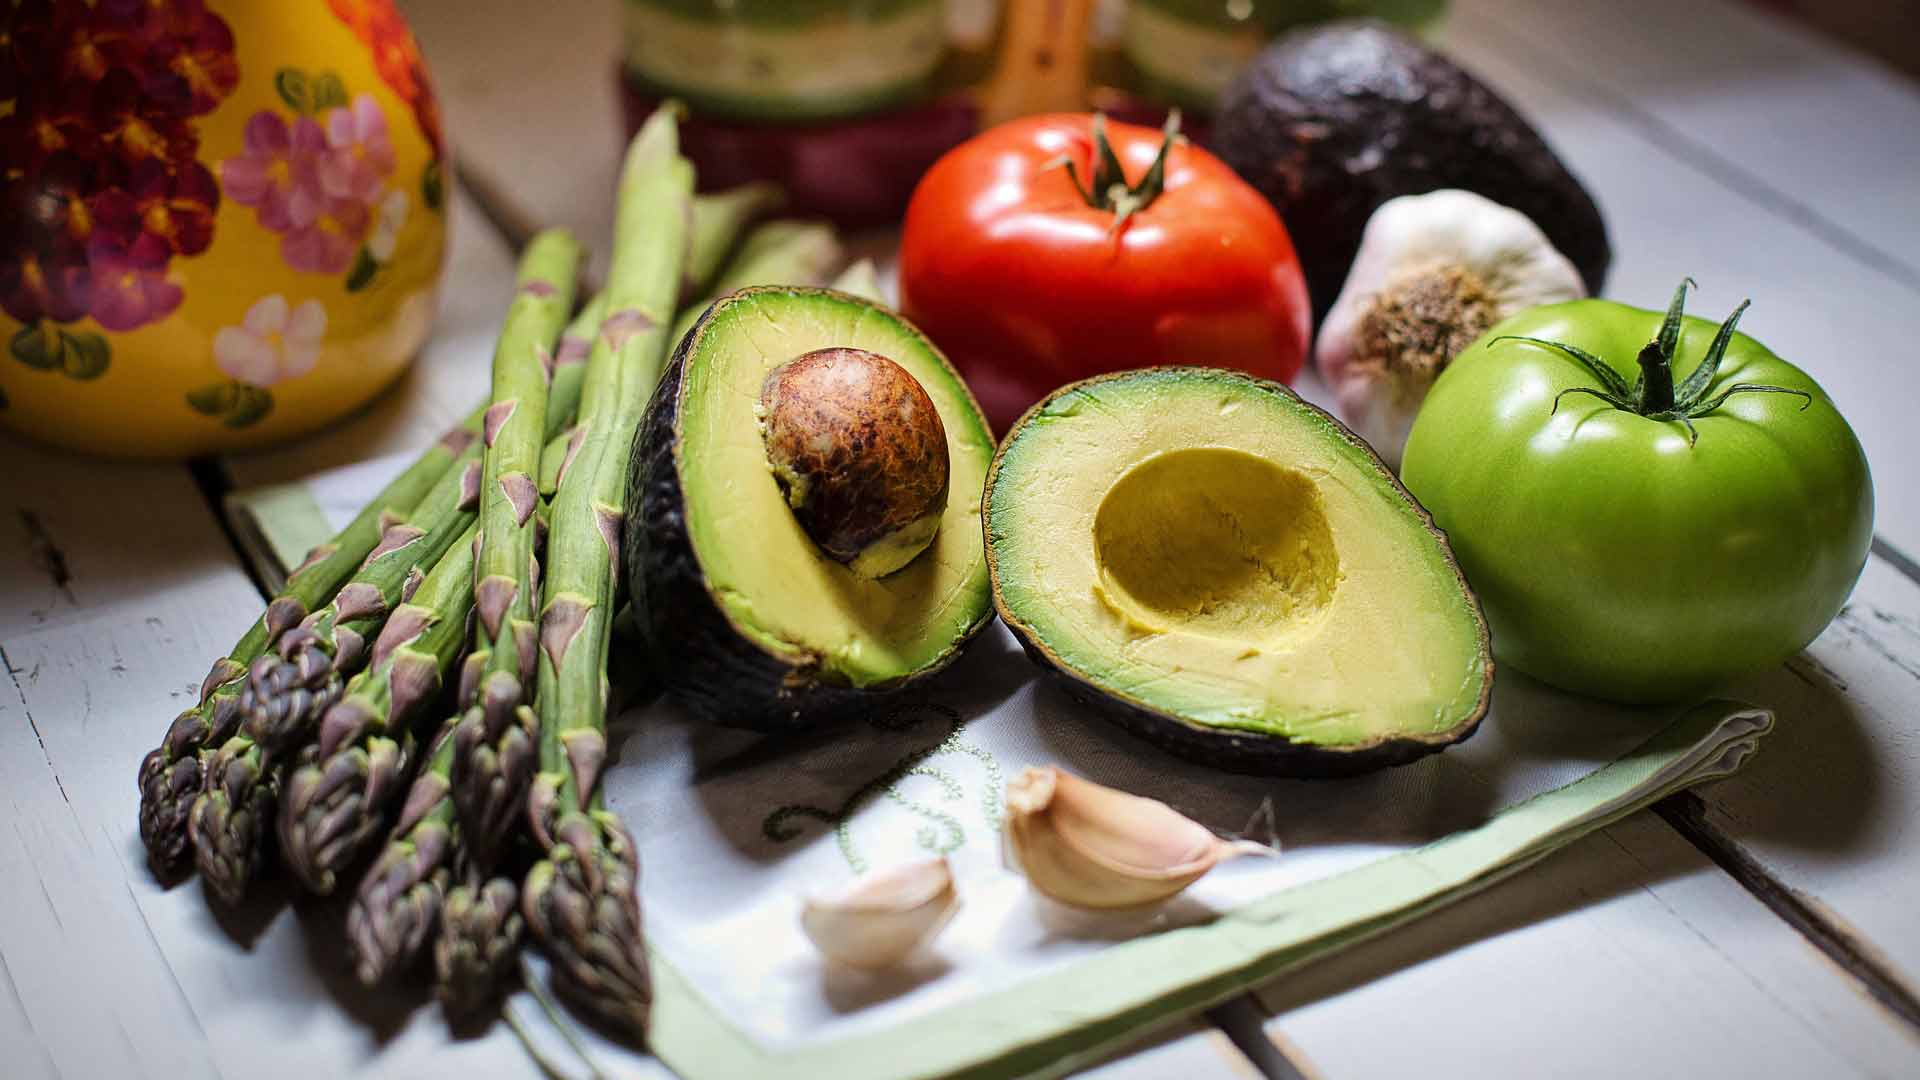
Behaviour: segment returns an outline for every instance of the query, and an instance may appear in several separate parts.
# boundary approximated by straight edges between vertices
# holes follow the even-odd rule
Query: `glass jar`
[[[1436,29],[1446,10],[1446,0],[1105,0],[1097,17],[1095,33],[1096,71],[1106,95],[1134,99],[1117,107],[1123,112],[1175,107],[1203,119],[1227,84],[1271,39],[1297,27],[1337,18],[1366,17],[1382,20],[1420,34]]]
[[[1000,6],[992,0],[625,0],[622,88],[630,130],[662,99],[678,98],[692,109],[682,131],[683,148],[698,170],[700,186],[707,190],[768,178],[787,188],[792,212],[822,215],[849,227],[897,221],[920,174],[943,152],[978,130],[978,110],[966,88],[990,69]]]

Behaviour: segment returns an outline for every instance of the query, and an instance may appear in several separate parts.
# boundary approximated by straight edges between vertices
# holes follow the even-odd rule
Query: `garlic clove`
[[[1581,298],[1587,294],[1578,272],[1527,216],[1472,192],[1448,189],[1388,200],[1371,215],[1343,289],[1323,322],[1315,347],[1315,366],[1333,392],[1341,418],[1397,470],[1412,421],[1430,386],[1452,359],[1496,323],[1529,307]]]
[[[944,856],[914,862],[864,875],[838,890],[805,898],[800,923],[807,936],[827,958],[859,968],[880,969],[900,963],[939,933],[958,910],[959,902],[950,867]]]
[[[1226,841],[1163,803],[1093,783],[1051,766],[1029,768],[1008,785],[1006,835],[1010,854],[1036,890],[1062,903],[1085,908],[1116,909],[1155,903],[1177,895],[1223,860],[1251,852],[1271,853],[1271,849],[1254,843]]]

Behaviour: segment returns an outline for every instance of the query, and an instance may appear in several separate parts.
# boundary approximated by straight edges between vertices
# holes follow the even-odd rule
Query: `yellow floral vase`
[[[75,450],[122,457],[173,458],[268,444],[310,432],[353,410],[400,375],[428,335],[447,240],[443,147],[436,104],[412,34],[388,0],[15,0],[0,11],[0,425]]]

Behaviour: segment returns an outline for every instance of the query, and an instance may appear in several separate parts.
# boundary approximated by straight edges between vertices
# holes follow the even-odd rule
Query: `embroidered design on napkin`
[[[942,756],[960,755],[976,759],[984,769],[986,780],[981,793],[980,808],[989,830],[997,832],[1001,825],[1001,768],[990,752],[961,736],[965,721],[955,709],[939,704],[919,703],[901,706],[869,721],[878,730],[894,733],[905,732],[932,716],[947,723],[946,736],[936,745],[911,753],[856,791],[834,811],[810,805],[785,805],[771,812],[762,823],[762,834],[773,843],[786,843],[802,835],[805,829],[793,822],[797,819],[817,821],[832,828],[844,859],[855,874],[865,873],[870,866],[855,841],[851,825],[855,814],[873,798],[884,796],[924,820],[915,835],[918,846],[936,855],[946,855],[963,845],[967,834],[958,817],[904,794],[899,786],[910,777],[923,777],[935,782],[945,802],[962,802],[966,789],[949,771],[926,763]]]

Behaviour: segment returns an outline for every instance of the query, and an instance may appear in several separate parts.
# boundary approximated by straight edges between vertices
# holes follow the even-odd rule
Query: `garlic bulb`
[[[884,968],[901,962],[936,935],[958,910],[959,902],[948,861],[943,857],[918,861],[865,875],[837,891],[805,898],[801,918],[802,929],[820,951],[830,959],[861,968]]]
[[[1342,291],[1322,324],[1315,348],[1315,366],[1334,394],[1343,420],[1397,470],[1412,421],[1429,388],[1448,363],[1496,322],[1530,307],[1586,296],[1580,274],[1527,216],[1472,192],[1451,189],[1390,199],[1372,214]]]
[[[1050,766],[1029,768],[1008,785],[1006,835],[1010,853],[1036,890],[1062,903],[1085,908],[1127,908],[1161,901],[1178,894],[1222,860],[1253,852],[1272,853],[1270,848],[1248,842],[1226,841],[1161,802],[1104,787]]]

